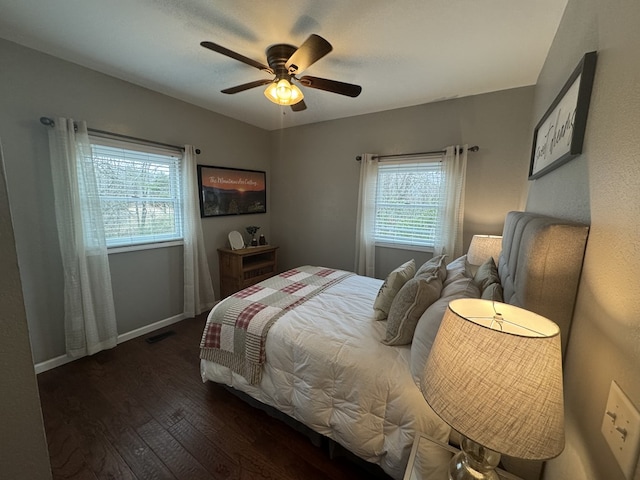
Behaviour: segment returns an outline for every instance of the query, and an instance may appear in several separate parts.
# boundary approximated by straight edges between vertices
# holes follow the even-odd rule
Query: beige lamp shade
[[[502,236],[488,235],[474,235],[467,253],[467,262],[472,265],[481,265],[492,256],[497,266],[502,243]]]
[[[564,422],[560,335],[559,327],[550,320],[531,312],[508,304],[476,299],[460,299],[449,303],[426,365],[421,383],[423,395],[433,410],[454,429],[468,438],[496,452],[523,459],[542,460],[558,456],[564,448]]]

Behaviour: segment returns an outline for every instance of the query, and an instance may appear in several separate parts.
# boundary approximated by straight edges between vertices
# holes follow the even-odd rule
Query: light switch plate
[[[632,480],[636,467],[640,450],[640,414],[631,401],[620,388],[616,382],[612,381],[604,416],[601,429],[604,436],[627,480]]]

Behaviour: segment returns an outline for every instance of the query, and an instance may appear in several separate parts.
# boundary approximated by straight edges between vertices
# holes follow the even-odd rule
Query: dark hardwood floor
[[[198,345],[206,317],[202,315],[195,319],[189,319],[147,336],[128,341],[111,350],[78,360],[39,375],[38,381],[54,479],[186,479],[368,479],[373,475],[342,457],[331,459],[324,449],[314,447],[304,435],[235,397],[223,387],[209,382],[202,384],[199,371]],[[147,343],[144,338],[170,329],[176,333],[156,343]]]

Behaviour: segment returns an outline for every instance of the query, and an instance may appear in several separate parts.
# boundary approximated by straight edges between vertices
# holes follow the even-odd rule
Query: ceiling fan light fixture
[[[295,85],[289,82],[285,77],[281,79],[277,79],[269,85],[264,92],[265,96],[272,102],[279,105],[293,105],[303,100],[304,96],[301,90]]]

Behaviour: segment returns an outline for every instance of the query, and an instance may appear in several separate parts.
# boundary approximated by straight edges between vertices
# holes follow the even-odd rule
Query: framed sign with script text
[[[198,165],[198,180],[200,192],[200,201],[201,217],[266,213],[266,173],[262,171],[238,169],[200,165]]]
[[[535,179],[553,170],[582,153],[582,149],[593,82],[597,55],[596,52],[588,52],[582,59],[556,98],[535,128],[534,133],[529,173],[529,180]]]

